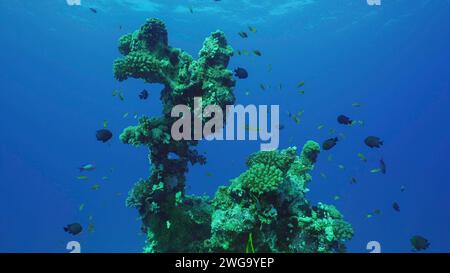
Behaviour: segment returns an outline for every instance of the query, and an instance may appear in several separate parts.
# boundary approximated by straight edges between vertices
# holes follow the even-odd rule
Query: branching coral
[[[248,170],[231,181],[231,185],[220,187],[213,198],[185,195],[185,175],[188,170],[188,164],[205,163],[206,159],[194,149],[198,141],[181,140],[177,141],[171,138],[170,131],[175,119],[169,116],[174,105],[183,104],[194,109],[194,97],[201,97],[204,105],[216,105],[224,110],[226,106],[234,104],[235,98],[232,91],[235,84],[231,72],[227,67],[233,52],[221,30],[214,32],[205,41],[197,60],[182,50],[170,47],[166,28],[163,22],[157,19],[150,19],[138,30],[119,39],[119,52],[124,56],[114,61],[114,75],[117,80],[123,81],[131,77],[141,79],[148,83],[159,83],[164,85],[161,95],[164,111],[160,117],[142,117],[137,125],[126,128],[120,136],[123,143],[135,146],[145,146],[150,150],[149,158],[152,164],[150,177],[137,182],[129,194],[127,205],[138,209],[142,220],[142,230],[147,236],[144,252],[203,252],[216,251],[243,252],[251,237],[251,251],[296,252],[336,252],[345,250],[344,242],[352,237],[353,232],[350,225],[344,221],[342,215],[332,206],[323,205],[311,206],[305,196],[312,169],[320,151],[320,146],[312,141],[307,142],[299,157],[295,147],[279,151],[265,151],[252,154],[247,161]],[[177,157],[169,157],[173,152]]]

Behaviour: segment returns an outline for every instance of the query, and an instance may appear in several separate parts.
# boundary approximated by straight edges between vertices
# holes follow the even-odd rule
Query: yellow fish
[[[358,158],[364,162],[367,162],[367,158],[361,153],[358,153]]]

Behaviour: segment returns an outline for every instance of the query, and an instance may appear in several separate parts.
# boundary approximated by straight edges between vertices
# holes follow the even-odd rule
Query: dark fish
[[[379,163],[380,163],[380,169],[383,174],[386,174],[386,165],[383,159],[381,159]]]
[[[350,183],[353,184],[357,184],[357,180],[354,176],[353,178],[352,176],[351,181]]]
[[[400,212],[400,207],[398,203],[396,202],[395,201],[392,205],[392,207],[395,211]]]
[[[258,50],[253,50],[253,53],[257,56],[262,56],[262,53]]]
[[[331,138],[326,140],[326,141],[323,142],[322,146],[323,150],[329,150],[333,148],[337,143],[338,142],[338,138],[336,136],[335,138]]]
[[[74,224],[70,224],[65,227],[64,226],[64,231],[70,234],[74,235],[78,235],[82,230],[82,226],[78,223],[72,223]]]
[[[241,38],[248,38],[248,34],[245,32],[240,32],[238,33]]]
[[[89,8],[91,12],[96,13],[97,13],[97,10],[94,8]]]
[[[337,118],[338,123],[340,124],[347,125],[351,125],[353,122],[350,118],[344,115],[339,115]]]
[[[140,92],[139,97],[141,100],[146,100],[148,98],[149,94],[149,93],[145,88],[144,90]]]
[[[376,148],[380,148],[383,144],[383,141],[378,137],[374,136],[368,136],[364,141],[367,146],[371,148],[378,147]]]
[[[246,79],[248,76],[248,72],[243,68],[242,68],[239,67],[234,70],[234,75],[240,79]]]
[[[96,137],[98,141],[102,141],[104,143],[111,139],[112,137],[112,132],[106,129],[101,129],[96,132]]]
[[[430,244],[427,239],[419,235],[414,235],[416,236],[411,237],[410,241],[413,247],[413,251],[417,251],[426,250],[430,245]]]

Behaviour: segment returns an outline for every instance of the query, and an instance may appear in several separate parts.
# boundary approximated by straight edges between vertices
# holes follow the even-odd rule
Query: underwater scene
[[[287,253],[450,253],[450,0],[40,0],[0,0],[0,118],[0,253]]]

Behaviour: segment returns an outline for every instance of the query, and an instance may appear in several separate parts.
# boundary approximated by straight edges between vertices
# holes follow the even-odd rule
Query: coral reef
[[[193,110],[194,97],[201,97],[204,105],[217,105],[224,110],[226,105],[234,104],[235,98],[232,92],[235,84],[231,71],[226,68],[233,52],[222,32],[216,31],[206,38],[197,60],[182,50],[170,47],[168,43],[168,34],[164,23],[157,19],[150,19],[138,30],[119,39],[119,52],[124,56],[114,61],[114,75],[117,80],[123,81],[131,77],[141,79],[149,83],[160,83],[164,85],[161,95],[163,112],[161,117],[142,117],[137,125],[126,128],[120,136],[123,143],[138,146],[147,146],[151,163],[151,173],[149,178],[138,181],[130,192],[126,204],[139,210],[142,221],[142,230],[147,236],[144,252],[243,252],[249,249],[253,252],[337,252],[345,250],[344,242],[353,236],[352,229],[335,207],[323,204],[312,206],[305,197],[311,171],[320,151],[320,146],[312,141],[307,142],[299,157],[295,147],[279,151],[261,151],[250,156],[247,162],[248,170],[231,181],[231,185],[220,187],[213,198],[185,194],[186,173],[190,164],[206,164],[206,159],[195,150],[198,141],[172,140],[170,133],[171,127],[176,120],[170,116],[173,106],[179,104],[187,105]],[[168,154],[176,154],[175,159]]]

